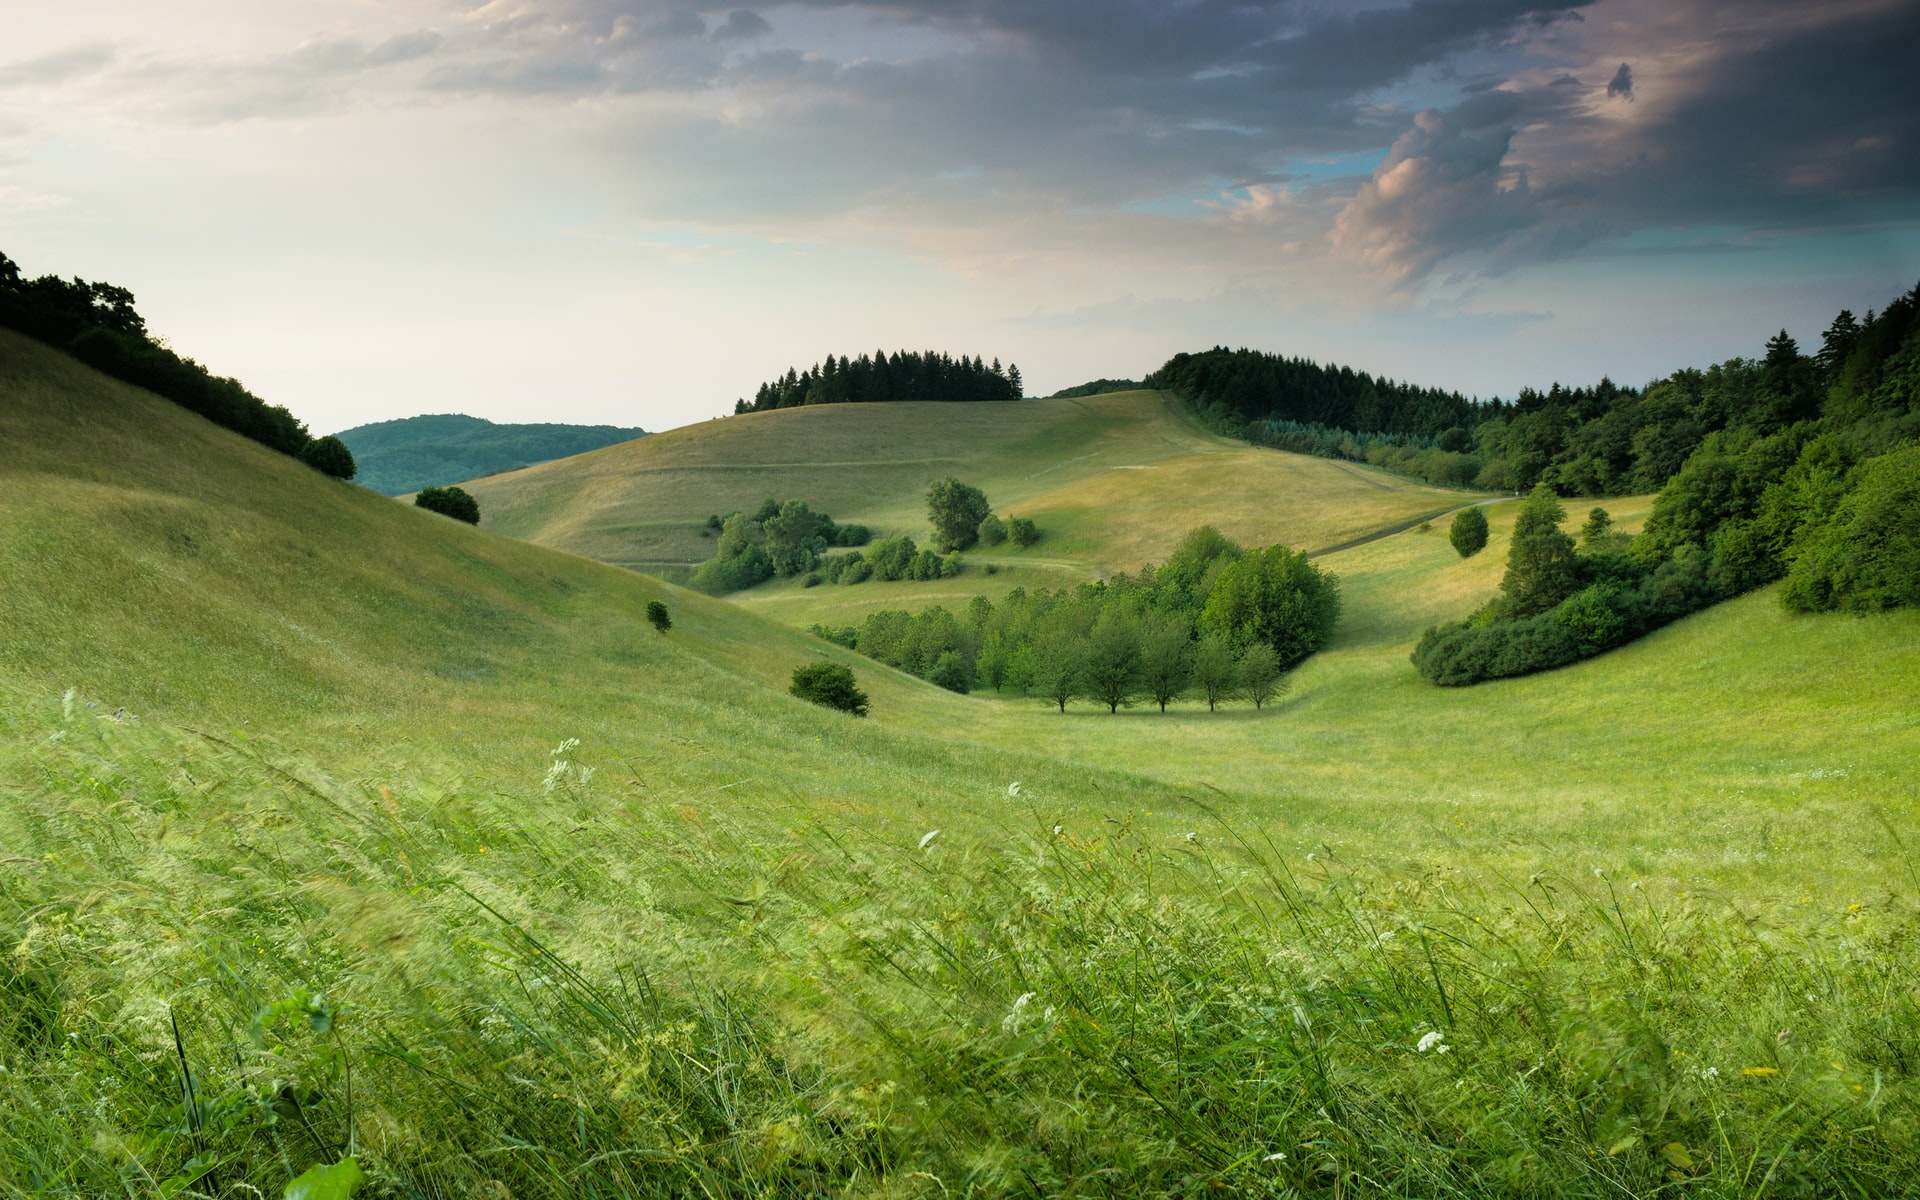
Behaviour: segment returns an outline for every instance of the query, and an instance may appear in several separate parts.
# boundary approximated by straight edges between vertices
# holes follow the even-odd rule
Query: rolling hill
[[[336,434],[354,454],[358,470],[356,482],[386,495],[400,495],[572,455],[647,435],[645,429],[557,424],[501,424],[461,414],[431,414],[358,426]]]
[[[1806,1193],[1903,1194],[1918,1185],[1915,989],[1911,763],[1920,755],[1920,615],[1792,617],[1764,590],[1567,670],[1452,692],[1420,683],[1405,656],[1426,623],[1470,611],[1497,581],[1515,505],[1494,504],[1489,550],[1467,561],[1417,526],[1321,556],[1343,579],[1349,614],[1337,638],[1268,710],[1048,714],[1040,703],[949,695],[735,606],[582,557],[461,525],[328,478],[26,339],[0,339],[0,1184],[31,1195],[278,1193],[298,1170],[354,1153],[378,1195],[1006,1195],[1104,1193],[1331,1191],[1340,1178],[1382,1194],[1621,1196],[1672,1188],[1753,1194],[1755,1161]],[[1201,435],[1142,462],[1163,426],[1138,396],[1011,444],[1058,437],[1096,458],[1032,483],[1028,498],[1156,473],[1109,468],[1233,456]],[[792,666],[822,655],[853,665],[875,708],[862,722],[784,695]],[[1194,513],[1176,496],[1132,510],[1152,529],[1084,534],[1090,561],[1178,537]],[[1065,448],[970,463],[1007,488]],[[1434,497],[1362,484],[1391,498],[1385,526]],[[665,636],[641,618],[651,599],[673,610]]]
[[[839,521],[865,524],[878,532],[924,534],[927,484],[950,474],[984,489],[997,510],[1035,518],[1047,536],[1027,557],[1061,566],[1071,578],[1090,578],[1161,556],[1186,529],[1209,522],[1244,542],[1320,550],[1471,502],[1471,496],[1422,486],[1361,466],[1250,448],[1207,433],[1187,421],[1164,394],[1136,391],[1085,398],[998,404],[917,404],[826,405],[738,415],[463,485],[479,499],[486,528],[625,566],[676,577],[712,554],[703,523],[710,513],[756,508],[767,496],[802,499]]]

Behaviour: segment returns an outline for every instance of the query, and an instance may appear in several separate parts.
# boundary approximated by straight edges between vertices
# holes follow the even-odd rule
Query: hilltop
[[[503,424],[460,414],[432,414],[356,426],[336,434],[353,453],[358,469],[356,482],[386,495],[399,495],[552,460],[645,436],[645,429],[557,424]]]
[[[938,1194],[1066,1194],[1099,1162],[1112,1193],[1328,1191],[1334,1178],[1375,1179],[1389,1195],[1650,1194],[1683,1168],[1702,1190],[1751,1191],[1747,1163],[1778,1162],[1807,1193],[1901,1194],[1917,1184],[1914,994],[1910,763],[1919,755],[1920,614],[1792,616],[1763,590],[1563,671],[1453,692],[1423,685],[1405,659],[1426,624],[1468,614],[1496,584],[1518,503],[1491,504],[1492,543],[1468,560],[1419,525],[1321,554],[1348,598],[1342,629],[1268,710],[1048,714],[1040,703],[948,694],[732,605],[598,562],[456,523],[336,481],[31,341],[0,333],[0,866],[0,1179],[56,1194],[265,1191],[352,1148],[379,1194]],[[1030,498],[1102,482],[1169,432],[1134,399],[1014,443],[1096,434],[1091,465],[1034,482]],[[787,697],[791,667],[824,656],[854,667],[875,715],[859,721]],[[1197,455],[1187,480],[1234,460],[1192,431],[1151,465]],[[718,422],[772,439],[801,410]],[[1612,504],[1624,529],[1645,519],[1645,499]],[[664,635],[641,616],[653,600],[674,614]]]
[[[1134,391],[1080,398],[999,404],[904,403],[808,406],[727,417],[551,463],[463,484],[480,502],[485,528],[618,564],[677,578],[713,553],[704,523],[709,514],[754,509],[768,496],[801,499],[841,521],[863,523],[878,533],[924,533],[926,488],[949,474],[984,489],[997,511],[1034,518],[1047,538],[1021,561],[1050,563],[1080,580],[1163,556],[1189,528],[1208,522],[1248,544],[1278,542],[1315,552],[1459,507],[1475,495],[1421,485],[1363,466],[1249,447],[1194,426],[1165,393]]]

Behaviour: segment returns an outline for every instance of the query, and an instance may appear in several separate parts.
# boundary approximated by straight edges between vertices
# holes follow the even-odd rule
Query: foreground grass
[[[708,791],[664,787],[572,745],[485,790],[336,778],[296,750],[128,723],[76,704],[10,707],[4,817],[0,1047],[0,1187],[19,1195],[251,1195],[352,1150],[382,1195],[962,1194],[1895,1195],[1919,1188],[1920,999],[1911,890],[1838,915],[1789,922],[1717,896],[1666,903],[1603,875],[1504,878],[1452,868],[1384,872],[1336,855],[1305,859],[1212,822],[1176,839],[1026,787],[975,834],[901,838],[794,803],[725,804]]]

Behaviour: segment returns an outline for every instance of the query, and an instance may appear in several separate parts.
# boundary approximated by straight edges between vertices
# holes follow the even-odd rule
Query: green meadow
[[[335,481],[0,330],[0,1195],[277,1196],[306,1169],[352,1157],[375,1196],[1888,1196],[1920,1192],[1920,795],[1920,615],[1792,616],[1764,589],[1566,670],[1452,691],[1423,684],[1406,659],[1425,626],[1470,612],[1497,584],[1516,503],[1492,503],[1489,548],[1462,561],[1425,517],[1483,498],[1212,439],[1143,393],[1055,404],[834,407],[732,417],[474,484],[491,528],[472,528]],[[1268,708],[1050,712],[1040,700],[954,695],[819,641],[797,627],[843,613],[1133,568],[1206,520],[1239,539],[1320,550],[1347,602],[1341,631]],[[917,532],[928,474],[966,477],[1049,538],[938,584],[774,587],[722,603],[611,564],[697,562],[704,514],[797,495],[840,519]],[[862,721],[787,696],[793,667],[824,656],[852,666],[873,703]],[[911,464],[862,447],[859,423],[928,448]],[[654,599],[673,613],[664,635],[642,617]],[[1607,503],[1632,529],[1648,500]]]

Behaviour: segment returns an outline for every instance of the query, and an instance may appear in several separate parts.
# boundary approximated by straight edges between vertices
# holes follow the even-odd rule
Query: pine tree
[[[1505,616],[1511,619],[1527,618],[1552,608],[1579,588],[1579,567],[1573,539],[1558,528],[1566,515],[1555,493],[1544,483],[1536,485],[1524,504],[1514,527],[1506,574],[1502,582]]]

